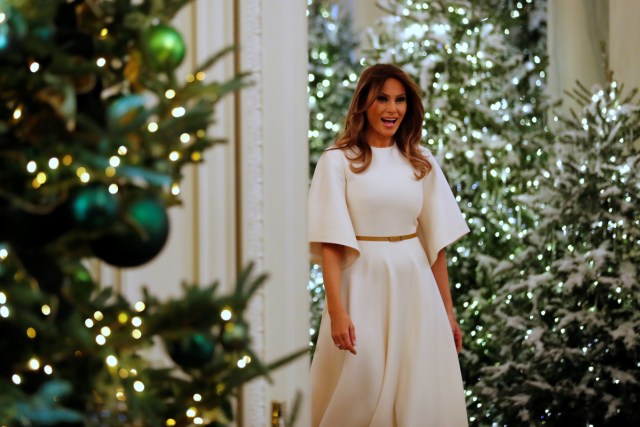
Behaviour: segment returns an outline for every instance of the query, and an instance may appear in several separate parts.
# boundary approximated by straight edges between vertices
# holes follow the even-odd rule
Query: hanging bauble
[[[8,25],[0,25],[0,52],[7,50],[9,49],[11,39],[10,38],[10,29]]]
[[[240,321],[230,321],[225,324],[221,336],[221,341],[226,350],[241,350],[247,346],[249,341],[248,329],[244,323]]]
[[[23,12],[14,4],[9,4],[5,1],[0,1],[0,10],[3,15],[3,19],[0,25],[0,52],[7,51],[12,47],[16,46],[16,43],[23,39],[28,34],[29,28],[29,23]]]
[[[145,100],[143,95],[129,95],[121,97],[110,103],[107,112],[107,123],[110,129],[115,130],[121,129],[133,121],[138,115],[144,111],[145,105]]]
[[[185,369],[189,369],[200,368],[204,366],[212,360],[214,352],[214,343],[213,339],[210,335],[201,333],[196,333],[173,340],[169,340],[165,341],[167,350],[172,360]]]
[[[180,33],[172,27],[164,24],[160,24],[151,27],[145,34],[147,48],[150,54],[152,63],[155,68],[161,71],[171,71],[178,67],[185,57],[186,49],[184,41]]]
[[[169,228],[169,221],[165,207],[157,198],[147,195],[142,195],[130,202],[124,209],[124,221],[119,221],[112,232],[106,234],[92,243],[92,248],[96,256],[109,264],[120,267],[130,267],[142,265],[155,257],[163,248],[167,240]]]
[[[119,198],[115,195],[110,193],[107,187],[102,185],[92,185],[78,190],[71,198],[70,205],[73,219],[80,228],[91,231],[100,230],[108,227],[114,223],[117,217],[119,209]]]
[[[76,94],[81,95],[87,94],[92,91],[95,87],[98,79],[96,74],[92,73],[85,73],[83,74],[76,74],[69,77],[71,81],[75,90]],[[79,66],[82,66],[85,60],[81,56],[76,56],[71,60]]]
[[[19,246],[28,247],[36,247],[45,245],[55,240],[71,230],[73,224],[65,206],[47,207],[38,207],[37,212],[24,210],[12,205],[2,210],[3,214],[0,219],[4,230],[1,234],[3,238],[8,240]]]

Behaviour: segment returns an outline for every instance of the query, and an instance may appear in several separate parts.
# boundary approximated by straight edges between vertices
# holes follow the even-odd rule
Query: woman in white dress
[[[444,175],[430,152],[420,144],[424,111],[417,86],[398,66],[379,64],[366,69],[360,77],[348,114],[344,130],[337,142],[320,157],[309,192],[309,237],[313,261],[322,263],[326,295],[326,303],[311,371],[312,393],[312,425],[324,427],[455,427],[467,425],[466,406],[457,354],[462,346],[462,336],[454,315],[444,249],[469,231]]]

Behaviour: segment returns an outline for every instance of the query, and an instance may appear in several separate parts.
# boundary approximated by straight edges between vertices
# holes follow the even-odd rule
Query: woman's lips
[[[397,121],[397,118],[381,118],[383,125],[384,126],[388,128],[393,128],[395,125]]]

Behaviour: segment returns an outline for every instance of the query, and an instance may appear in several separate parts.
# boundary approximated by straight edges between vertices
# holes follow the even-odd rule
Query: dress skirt
[[[313,426],[332,427],[417,427],[421,426],[442,427],[467,426],[466,409],[459,365],[451,328],[438,288],[419,240],[415,238],[400,242],[359,242],[360,258],[343,271],[342,299],[355,327],[357,355],[337,349],[332,341],[330,319],[326,310],[323,315],[316,352],[311,370],[313,388],[312,395]]]

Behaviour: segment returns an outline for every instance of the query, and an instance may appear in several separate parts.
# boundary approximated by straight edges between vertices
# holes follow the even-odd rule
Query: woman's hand
[[[452,331],[456,349],[457,353],[460,353],[462,346],[462,333],[460,328],[455,318],[456,317],[449,316],[449,319]]]
[[[356,341],[355,328],[348,314],[344,310],[340,310],[334,313],[329,313],[330,317],[332,340],[333,338],[334,343],[339,350],[349,350],[353,355],[357,354],[356,349]]]

